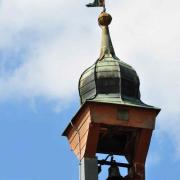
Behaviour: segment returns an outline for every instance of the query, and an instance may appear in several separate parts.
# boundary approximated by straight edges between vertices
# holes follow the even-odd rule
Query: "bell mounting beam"
[[[119,167],[128,168],[128,169],[133,166],[131,166],[131,165],[126,163],[112,162],[104,160],[98,160],[98,164],[101,165],[109,165],[107,166],[115,165]]]

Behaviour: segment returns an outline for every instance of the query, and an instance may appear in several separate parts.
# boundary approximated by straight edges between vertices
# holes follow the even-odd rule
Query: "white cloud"
[[[86,67],[88,58],[87,53],[91,54],[88,49],[92,49],[93,44],[87,43],[85,37],[93,30],[88,29],[89,25],[86,25],[85,19],[81,22],[82,18],[79,18],[83,8],[78,11],[74,10],[79,8],[77,1],[69,3],[65,1],[54,0],[52,1],[32,1],[10,0],[8,1],[3,1],[1,7],[1,16],[0,23],[2,28],[0,32],[1,41],[0,48],[5,51],[7,48],[11,50],[18,47],[23,49],[24,43],[21,43],[20,39],[27,41],[25,44],[29,44],[27,52],[23,60],[22,65],[17,68],[8,76],[0,78],[1,87],[0,88],[0,97],[4,99],[16,95],[15,97],[22,96],[28,97],[29,96],[43,96],[49,98],[65,98],[74,93],[75,89],[77,89],[78,79],[81,73],[84,69]],[[14,60],[12,59],[7,59],[7,64]],[[82,48],[86,46],[86,50]],[[30,39],[25,35],[30,36]],[[2,66],[1,69],[5,69]]]
[[[26,48],[21,64],[16,67],[9,73],[0,77],[0,99],[32,97],[41,96],[50,99],[59,99],[63,100],[72,98],[75,93],[77,94],[77,87],[79,76],[84,69],[89,66],[95,61],[99,54],[100,32],[97,22],[98,9],[86,9],[83,5],[87,2],[58,0],[3,0],[0,4],[0,51],[7,51],[13,53],[20,53],[20,51],[14,51],[16,48],[21,49]],[[162,130],[173,136],[178,146],[177,150],[180,155],[179,130],[179,123],[178,119],[180,112],[179,108],[180,100],[180,83],[179,79],[180,75],[180,55],[179,51],[180,43],[180,22],[178,18],[180,15],[180,2],[177,0],[170,1],[166,0],[137,0],[115,1],[107,1],[109,11],[113,17],[113,20],[110,28],[113,41],[117,56],[135,67],[141,79],[141,85],[142,99],[146,102],[158,106],[162,108],[161,117],[159,124]],[[0,71],[6,71],[6,67],[0,58]],[[17,60],[17,57],[13,59],[4,58],[7,64]],[[166,119],[169,114],[173,114],[175,118],[170,121]],[[174,130],[169,131],[169,127]]]

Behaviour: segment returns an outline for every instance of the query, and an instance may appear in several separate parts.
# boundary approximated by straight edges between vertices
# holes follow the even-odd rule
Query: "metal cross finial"
[[[105,0],[94,0],[94,2],[92,3],[87,4],[86,6],[89,7],[103,7],[103,12],[107,11],[106,10],[105,4]]]

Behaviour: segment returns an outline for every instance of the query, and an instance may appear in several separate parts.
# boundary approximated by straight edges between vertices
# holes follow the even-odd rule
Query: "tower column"
[[[97,158],[89,158],[85,157],[81,160],[80,167],[80,180],[98,180],[98,163]]]
[[[133,180],[145,180],[145,164],[148,151],[151,139],[152,134],[152,130],[148,129],[141,129],[138,136],[137,136],[136,140],[134,156],[132,161],[132,165],[133,165],[129,170],[129,177],[134,177],[135,179]]]

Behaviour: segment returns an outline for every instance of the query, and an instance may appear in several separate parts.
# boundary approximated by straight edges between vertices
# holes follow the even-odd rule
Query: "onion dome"
[[[145,104],[141,102],[140,97],[140,93],[139,89],[140,83],[139,78],[135,70],[129,65],[120,60],[116,55],[113,47],[110,35],[108,26],[111,22],[112,18],[108,13],[102,12],[98,18],[98,22],[102,30],[102,37],[101,50],[100,55],[97,61],[90,67],[84,71],[80,78],[79,83],[79,90],[81,105],[87,101],[92,101],[109,103],[128,104],[139,106],[144,106]]]

